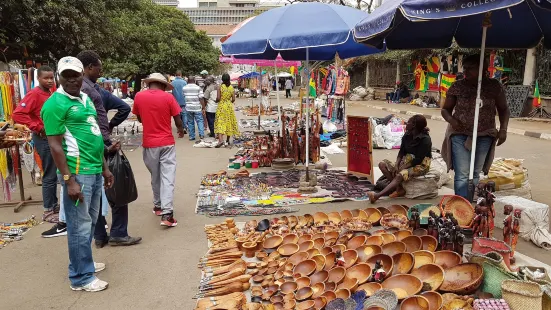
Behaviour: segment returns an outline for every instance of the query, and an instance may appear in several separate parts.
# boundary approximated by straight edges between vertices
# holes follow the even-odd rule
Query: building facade
[[[238,24],[247,18],[261,13],[279,5],[272,3],[262,4],[257,0],[198,0],[198,7],[194,8],[180,8],[190,19],[194,25],[236,25]]]
[[[178,0],[153,0],[153,2],[160,5],[176,7],[178,6],[179,2]]]

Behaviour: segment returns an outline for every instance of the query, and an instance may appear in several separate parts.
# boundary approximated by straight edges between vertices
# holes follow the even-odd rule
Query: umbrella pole
[[[261,72],[259,77],[260,93],[260,97],[258,108],[259,106],[258,119],[258,124],[257,129],[260,130],[261,128],[260,121],[261,123],[261,115],[262,97],[262,76]],[[255,65],[255,73],[256,71],[256,63]]]
[[[309,81],[310,77],[309,66],[309,50],[310,49],[306,48],[306,67],[305,65],[306,73],[307,84],[306,91],[306,120],[305,124],[306,128],[305,127],[306,138],[305,155],[306,163],[305,161],[306,171],[306,181],[309,182],[309,173],[308,169],[309,165],[309,122],[310,110],[309,112],[310,104],[310,97],[309,86],[310,88]]]
[[[276,83],[276,96],[278,111],[278,115],[280,127],[280,136],[283,137],[283,128],[281,110],[280,105],[279,90],[279,86],[278,79],[277,74],[278,76],[277,69],[277,60],[274,60],[275,79]]]
[[[474,124],[473,129],[472,141],[471,154],[469,175],[468,188],[468,199],[471,203],[473,201],[475,188],[474,179],[474,168],[476,152],[477,142],[478,129],[479,117],[479,110],[482,105],[481,92],[481,87],[483,75],[484,59],[485,46],[486,42],[487,29],[489,25],[484,21],[482,37],[479,68],[478,77],[477,94],[475,108]]]

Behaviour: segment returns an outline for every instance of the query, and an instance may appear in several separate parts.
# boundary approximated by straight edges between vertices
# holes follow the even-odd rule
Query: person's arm
[[[222,87],[218,88],[217,92],[217,96],[216,101],[217,103],[220,102],[221,98],[221,88]]]
[[[40,117],[39,96],[32,92],[25,96],[21,103],[17,106],[13,113],[12,117],[15,122],[26,126],[33,132],[43,135],[44,125],[32,119],[29,115],[34,115],[38,120]]]
[[[500,124],[500,129],[498,135],[498,139],[497,146],[502,145],[506,141],[507,137],[507,131],[510,115],[510,111],[506,101],[505,93],[502,89],[496,99],[496,108],[498,113]]]
[[[65,181],[67,188],[67,193],[70,198],[75,202],[78,200],[83,201],[84,198],[81,192],[81,186],[77,182],[75,178],[72,174],[68,166],[65,154],[62,147],[63,135],[48,135],[48,142],[53,159],[61,175],[69,175],[71,176],[68,181]]]
[[[232,97],[231,102],[234,103],[235,101],[235,93],[232,87]]]
[[[138,94],[137,93],[134,100],[133,109],[132,107],[132,112],[137,118],[138,122],[142,123],[140,115],[139,107],[140,105],[140,95]]]
[[[129,105],[121,99],[106,91],[102,89],[102,95],[105,94],[103,97],[105,100],[104,104],[106,111],[113,110],[117,110],[117,112],[113,118],[109,122],[109,129],[111,133],[113,128],[121,124],[127,118],[130,113],[131,109]]]
[[[183,122],[180,116],[180,114],[182,110],[176,100],[172,96],[170,103],[170,111],[176,125],[179,138],[183,138],[184,137],[184,133]]]
[[[446,95],[446,99],[444,104],[441,110],[441,114],[444,119],[456,130],[460,130],[462,126],[461,122],[453,116],[453,111],[456,105],[457,99],[456,95],[454,90],[455,90],[454,83],[449,89]]]

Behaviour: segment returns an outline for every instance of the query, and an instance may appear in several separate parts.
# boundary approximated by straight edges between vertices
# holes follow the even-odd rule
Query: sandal
[[[219,148],[223,146],[225,144],[223,142],[219,142],[215,147],[215,148]]]

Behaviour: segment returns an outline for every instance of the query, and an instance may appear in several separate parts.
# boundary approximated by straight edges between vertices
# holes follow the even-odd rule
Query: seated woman
[[[371,203],[375,203],[379,198],[385,196],[396,197],[405,196],[405,191],[401,184],[408,181],[412,178],[424,175],[429,172],[432,157],[431,153],[432,145],[426,118],[421,115],[414,115],[409,120],[406,126],[406,132],[402,139],[401,147],[395,165],[388,160],[384,160],[378,165],[383,174],[390,183],[380,193],[370,192],[369,196]]]

